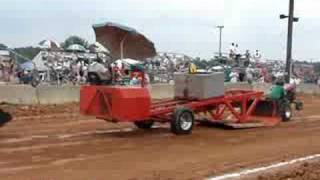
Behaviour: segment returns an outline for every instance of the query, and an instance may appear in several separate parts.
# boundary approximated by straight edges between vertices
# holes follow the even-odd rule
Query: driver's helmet
[[[292,84],[286,84],[284,85],[284,89],[287,91],[295,91],[296,89],[296,85],[291,83]]]
[[[275,82],[276,85],[280,86],[284,86],[285,83],[283,78],[280,77],[278,78],[277,79]]]

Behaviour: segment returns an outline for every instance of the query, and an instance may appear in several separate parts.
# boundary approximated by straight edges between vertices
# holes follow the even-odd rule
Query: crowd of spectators
[[[73,83],[82,83],[86,82],[87,72],[90,62],[97,58],[96,54],[84,53],[74,53],[58,52],[42,51],[40,55],[39,54],[39,59],[36,60],[36,64],[39,64],[37,68],[38,68],[40,76],[41,81],[49,83],[51,82],[66,83],[70,82]]]
[[[72,52],[56,51],[41,51],[33,61],[35,63],[41,83],[54,83],[63,84],[67,83],[78,84],[86,83],[88,79],[88,70],[90,65],[98,59],[109,69],[111,74],[121,77],[119,72],[124,72],[128,67],[123,62],[118,60],[117,63],[112,63],[110,56],[102,53]],[[228,56],[222,62],[220,57],[210,61],[217,61],[214,66],[208,66],[204,69],[197,69],[202,72],[225,72],[225,81],[234,82],[241,82],[246,81],[250,83],[259,82],[272,82],[279,77],[284,76],[285,65],[283,61],[275,61],[265,60],[259,50],[255,50],[252,55],[248,49],[243,52],[239,51],[239,45],[232,43],[229,49]],[[148,75],[148,81],[155,83],[159,82],[163,83],[167,83],[173,80],[173,73],[178,72],[185,71],[189,62],[194,62],[193,58],[182,54],[168,53],[158,53],[156,57],[141,61],[137,61],[143,66],[145,71]],[[316,83],[320,81],[311,64],[301,63],[294,63],[292,77],[292,81],[296,83],[304,82],[311,83]],[[17,76],[16,70],[17,66],[13,58],[8,58],[9,56],[0,60],[0,80],[3,82],[12,82]]]

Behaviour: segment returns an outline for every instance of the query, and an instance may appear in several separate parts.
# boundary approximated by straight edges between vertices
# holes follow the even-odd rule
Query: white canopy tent
[[[41,51],[33,58],[32,62],[33,61],[39,71],[47,71],[48,69],[48,67],[44,64],[43,57],[44,57],[46,53],[45,51]]]

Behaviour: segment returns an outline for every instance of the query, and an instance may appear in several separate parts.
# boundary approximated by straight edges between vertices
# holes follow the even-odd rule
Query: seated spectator
[[[141,82],[140,81],[138,76],[140,75],[136,74],[135,74],[130,81],[130,85],[134,86],[139,85],[140,85]]]
[[[239,76],[238,72],[234,70],[234,72],[233,70],[230,74],[230,82],[232,83],[234,83],[238,82]]]

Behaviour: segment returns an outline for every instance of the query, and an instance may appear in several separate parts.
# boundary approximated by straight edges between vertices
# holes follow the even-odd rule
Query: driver
[[[271,89],[270,93],[265,96],[269,99],[276,100],[278,100],[284,98],[285,94],[284,85],[284,81],[282,79],[278,79],[275,84]]]

